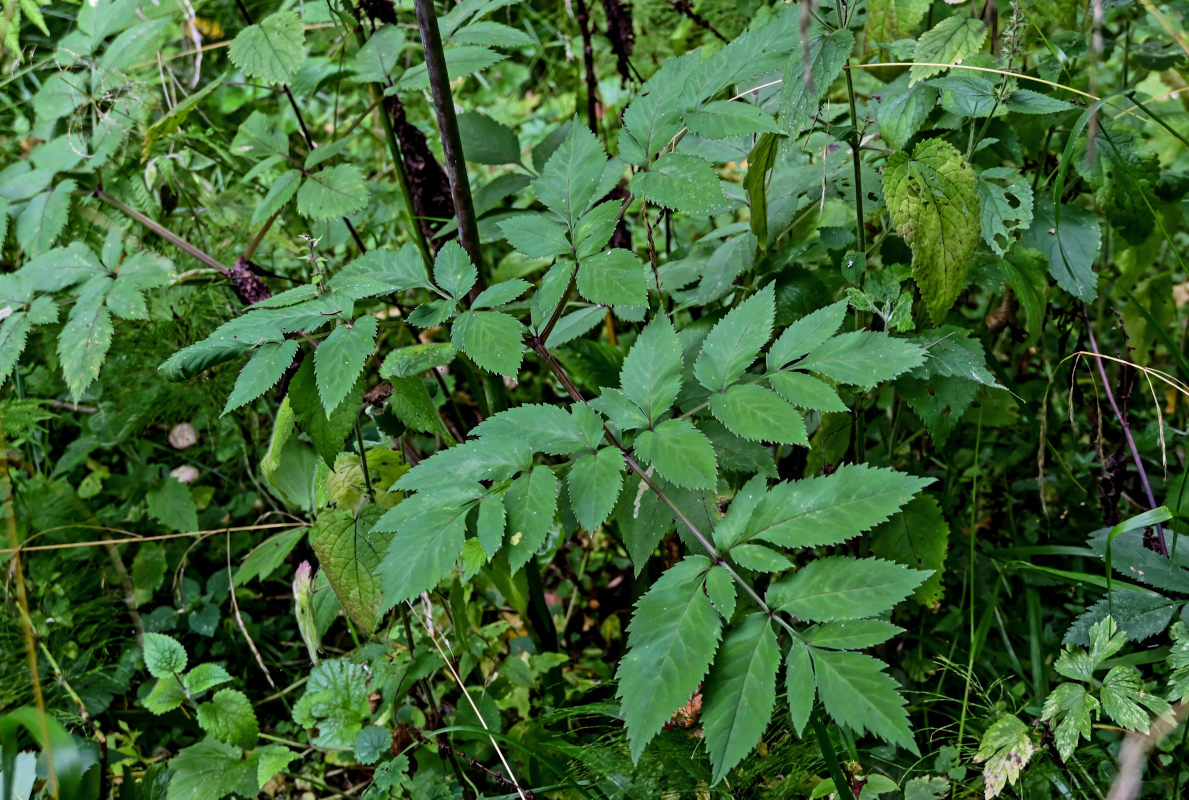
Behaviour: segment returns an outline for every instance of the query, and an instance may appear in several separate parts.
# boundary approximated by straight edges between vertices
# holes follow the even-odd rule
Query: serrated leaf
[[[769,605],[804,620],[824,622],[859,619],[880,615],[905,598],[927,577],[928,573],[909,569],[899,564],[872,558],[862,559],[831,556],[814,560],[793,574],[785,577],[770,586],[766,598]]]
[[[980,212],[975,173],[963,156],[947,140],[934,138],[922,142],[915,147],[911,158],[903,152],[894,153],[888,160],[883,182],[889,213],[897,230],[913,250],[913,273],[932,318],[939,323],[965,286],[979,237]]]
[[[477,112],[465,112],[457,116],[457,123],[466,160],[480,164],[498,165],[519,163],[521,157],[519,140],[515,132],[503,124]]]
[[[1104,677],[1100,693],[1102,708],[1106,715],[1123,728],[1142,733],[1148,733],[1150,721],[1148,713],[1138,705],[1137,701],[1145,695],[1145,685],[1139,670],[1129,665],[1115,665]]]
[[[648,426],[649,420],[633,401],[629,400],[625,393],[618,389],[604,388],[600,397],[594,398],[591,402],[592,407],[606,415],[613,425],[623,431],[627,431]]]
[[[897,514],[872,532],[870,538],[871,554],[920,570],[932,570],[933,574],[914,590],[913,596],[920,604],[936,608],[944,591],[941,581],[950,534],[949,527],[937,501],[931,496],[921,495],[914,498]]]
[[[811,649],[818,692],[826,711],[835,721],[857,732],[869,731],[884,740],[903,747],[914,754],[919,753],[907,721],[907,715],[897,682],[883,671],[887,665],[873,657],[853,652]]]
[[[480,501],[476,524],[476,532],[478,540],[484,552],[489,559],[495,555],[503,544],[505,536],[507,514],[502,494],[490,494],[483,497]]]
[[[538,465],[512,482],[504,496],[504,500],[507,511],[507,552],[510,569],[515,573],[534,556],[545,540],[553,524],[557,506],[558,481],[552,470],[548,466]]]
[[[849,30],[841,28],[816,34],[809,42],[807,58],[800,52],[787,59],[783,77],[780,102],[780,123],[789,137],[796,139],[809,124],[818,111],[822,99],[847,62],[854,45],[854,34]]]
[[[304,35],[300,14],[295,11],[278,11],[239,32],[231,44],[229,54],[232,61],[250,77],[257,78],[267,83],[278,84],[288,83],[300,67],[303,60]]]
[[[547,404],[525,404],[498,413],[486,419],[473,429],[473,434],[481,437],[490,436],[503,437],[510,440],[519,439],[534,451],[557,455],[569,454],[583,448],[586,444],[582,429],[576,418],[561,407]]]
[[[602,197],[611,187],[599,191],[605,181],[605,174],[608,170],[607,156],[603,146],[585,125],[572,124],[566,137],[546,162],[539,177],[532,182],[533,191],[542,203],[561,218],[570,229],[574,228],[579,218],[595,200]]]
[[[706,337],[694,366],[694,375],[702,385],[713,392],[721,392],[738,379],[755,360],[763,346],[771,336],[775,310],[775,289],[769,285],[734,308],[714,326]]]
[[[87,283],[77,298],[58,337],[58,350],[62,371],[72,397],[76,402],[97,378],[111,344],[113,332],[111,316],[104,302],[105,291],[111,283],[110,279],[97,278]]]
[[[799,637],[793,637],[786,655],[786,698],[793,729],[800,737],[811,713],[816,695],[816,682],[813,671],[809,648]]]
[[[198,523],[196,505],[190,488],[169,475],[165,480],[161,487],[146,494],[147,511],[149,516],[176,532],[186,532],[198,530]]]
[[[722,622],[702,588],[702,577],[711,564],[707,558],[691,555],[665,572],[638,602],[629,629],[628,651],[617,669],[618,695],[634,762],[638,760],[645,747],[661,729],[670,716],[693,696],[711,663],[720,638]]]
[[[4,383],[14,370],[26,345],[27,339],[32,326],[27,313],[17,312],[0,322],[0,386]]]
[[[651,464],[662,477],[679,486],[694,489],[713,489],[717,481],[716,457],[713,447],[707,438],[687,419],[669,419],[657,425],[653,429],[642,432],[637,438],[634,445],[635,450],[646,463]]]
[[[873,42],[890,43],[903,39],[911,38],[917,27],[923,19],[930,6],[930,0],[870,0],[868,7],[868,16],[867,35]]]
[[[297,193],[297,205],[299,213],[312,219],[322,220],[351,215],[366,206],[370,197],[363,174],[356,166],[349,164],[340,164],[313,173],[305,179]]]
[[[298,342],[292,339],[277,343],[272,342],[263,344],[239,373],[234,387],[221,414],[224,415],[254,400],[277,383],[292,364],[298,348]]]
[[[507,56],[486,47],[466,45],[448,47],[444,53],[448,78],[452,82],[460,78],[474,74],[505,60]],[[429,90],[428,74],[424,62],[405,71],[395,86],[387,89],[385,94],[395,94],[399,92],[417,92]]]
[[[647,301],[648,281],[644,265],[632,251],[620,248],[615,248],[585,258],[579,266],[577,276],[577,287],[580,294],[592,303],[608,305],[644,305]]]
[[[338,325],[314,352],[316,386],[323,406],[328,415],[332,414],[348,396],[363,370],[365,363],[374,350],[378,324],[374,317],[363,316],[350,323]]]
[[[771,386],[779,395],[797,407],[829,413],[839,413],[847,411],[847,407],[834,389],[824,382],[811,376],[796,372],[781,372],[770,375],[768,379]]]
[[[725,392],[710,394],[709,407],[714,416],[730,430],[744,439],[785,444],[808,445],[808,436],[800,413],[773,391],[754,384],[739,384],[729,387]]]
[[[291,168],[274,181],[266,195],[256,208],[249,223],[251,227],[257,228],[273,215],[282,209],[297,192],[301,182],[302,174],[301,170]]]
[[[727,570],[720,565],[716,565],[707,572],[705,588],[708,596],[725,623],[729,623],[734,613],[737,600],[737,592],[735,581]]]
[[[766,361],[769,372],[779,370],[789,363],[805,355],[821,345],[835,334],[844,320],[848,307],[848,301],[841,300],[811,313],[787,327],[777,338],[769,349]]]
[[[889,147],[899,150],[905,148],[909,142],[916,134],[936,104],[938,93],[936,88],[927,84],[917,84],[909,87],[909,76],[906,74],[894,81],[882,90],[881,100],[875,115],[881,136]]]
[[[223,683],[230,682],[232,677],[225,668],[218,664],[210,663],[200,663],[193,668],[183,677],[183,683],[187,692],[191,694],[198,694]]]
[[[370,725],[363,728],[356,737],[353,748],[356,760],[363,764],[375,764],[383,755],[388,754],[393,744],[393,733],[389,729],[375,725]]]
[[[164,680],[173,680],[175,674],[179,674],[185,671],[187,664],[187,653],[180,643],[168,635],[150,632],[145,632],[143,640],[143,656],[147,670],[155,677]]]
[[[300,756],[283,745],[275,744],[270,744],[256,749],[252,754],[257,763],[257,781],[260,786],[264,785],[288,766],[294,760]]]
[[[309,437],[316,450],[328,466],[332,466],[355,422],[362,404],[363,382],[359,381],[351,388],[346,399],[330,414],[326,414],[316,386],[314,359],[305,358],[290,383],[287,396],[297,424]]]
[[[1019,244],[1043,253],[1048,262],[1048,270],[1059,286],[1077,298],[1086,302],[1093,301],[1097,295],[1097,275],[1092,268],[1102,243],[1099,225],[1093,213],[1077,206],[1063,204],[1056,208],[1048,197],[1036,200],[1031,228],[1023,233]]]
[[[144,697],[142,704],[151,714],[159,716],[180,707],[186,700],[186,695],[182,685],[172,676],[161,678],[156,681],[151,691]]]
[[[451,338],[453,345],[472,358],[477,365],[488,371],[513,378],[517,377],[525,348],[523,341],[524,327],[518,320],[504,313],[492,311],[467,311],[458,316],[451,329]]]
[[[1031,187],[1027,180],[1014,169],[995,168],[982,171],[979,176],[978,189],[981,211],[981,225],[983,238],[995,253],[1002,256],[1015,241],[1019,233],[1028,229],[1032,222],[1033,206],[1033,196]],[[994,183],[992,179],[1005,179],[1010,181],[1006,186]]]
[[[746,527],[746,539],[758,538],[789,549],[840,543],[886,520],[931,481],[890,470],[862,465],[844,465],[831,474],[778,484],[761,500]]]
[[[980,50],[987,35],[986,25],[979,19],[974,19],[962,13],[958,13],[941,21],[930,30],[919,37],[912,60],[918,63],[910,68],[910,86],[945,70],[946,66],[926,66],[926,64],[960,64],[964,59]]]
[[[405,32],[396,25],[384,25],[372,33],[347,64],[347,68],[354,72],[357,80],[363,83],[383,83],[399,74],[400,55],[406,41]]]
[[[429,343],[406,346],[390,351],[381,365],[379,372],[383,378],[398,378],[415,377],[429,370],[450,364],[458,353],[450,343]]]
[[[814,626],[804,632],[803,638],[806,643],[815,647],[842,650],[861,650],[881,644],[896,635],[903,632],[903,628],[883,620],[862,619],[828,623]]]
[[[1057,749],[1062,758],[1068,760],[1076,748],[1080,738],[1090,738],[1093,721],[1097,718],[1100,705],[1098,700],[1086,691],[1085,687],[1077,683],[1067,682],[1058,685],[1045,701],[1042,711],[1042,720],[1054,721],[1060,718],[1054,729],[1054,738]]]
[[[780,661],[780,653],[772,624],[765,613],[753,613],[731,629],[723,639],[711,671],[703,687],[704,703],[702,713],[703,730],[713,767],[712,784],[717,784],[737,764],[754,749],[770,720],[775,706],[776,674]]]
[[[723,139],[743,135],[753,135],[766,132],[783,133],[782,127],[778,126],[772,116],[757,106],[747,102],[719,100],[703,105],[693,112],[686,115],[686,126],[692,134],[709,139]]]
[[[524,439],[487,435],[440,451],[422,461],[399,480],[394,488],[400,490],[448,489],[473,482],[501,480],[531,466],[532,450]]]
[[[29,255],[34,256],[47,252],[51,247],[65,226],[70,205],[71,194],[76,188],[75,180],[67,179],[59,182],[52,190],[40,193],[29,200],[16,222],[15,231],[18,243]]]
[[[383,594],[381,612],[432,589],[451,568],[462,551],[466,528],[466,510],[451,506],[432,509],[405,522],[398,529],[390,544],[378,571]]]
[[[1017,89],[1004,102],[1004,106],[1011,112],[1026,114],[1052,115],[1075,109],[1074,105],[1066,101],[1028,89]]]
[[[1021,771],[1031,760],[1035,747],[1029,735],[1029,727],[1012,714],[1005,714],[993,723],[983,735],[978,751],[973,759],[975,763],[986,762],[983,773],[985,787],[984,796],[989,800],[999,795],[1007,785],[1015,785]]]
[[[244,759],[242,750],[207,736],[203,741],[180,750],[169,762],[169,777],[165,800],[218,800],[233,793],[245,797],[258,796],[261,787],[256,781],[256,766],[251,759]]]
[[[926,351],[911,342],[891,337],[881,332],[855,331],[837,335],[817,348],[796,365],[797,369],[811,370],[843,383],[867,387],[874,386],[922,364]]]
[[[221,689],[213,695],[210,701],[200,704],[197,710],[197,719],[200,726],[209,734],[219,740],[236,747],[249,748],[254,747],[258,739],[259,732],[257,719],[251,703],[242,691],[231,689]]]
[[[624,395],[639,407],[652,425],[670,409],[680,392],[682,377],[682,351],[676,332],[665,316],[659,314],[642,330],[623,362],[620,378]]]
[[[386,248],[376,248],[355,259],[337,271],[326,283],[330,288],[357,297],[363,297],[418,288],[431,288],[423,261],[415,246],[408,244],[397,250]]]
[[[631,181],[630,188],[632,194],[654,204],[676,211],[693,214],[705,214],[723,205],[725,200],[718,177],[711,165],[702,158],[682,153],[668,153],[659,159],[646,171],[637,172]]]
[[[527,212],[500,221],[498,225],[505,238],[516,250],[532,258],[550,258],[571,252],[572,247],[565,234],[565,230],[550,214]]]
[[[356,515],[353,509],[321,512],[310,533],[311,542],[323,570],[347,614],[366,633],[370,634],[376,627],[382,602],[382,592],[377,571],[393,537],[391,532],[375,530],[375,524],[385,511],[381,506],[368,504]]]
[[[594,531],[607,519],[615,505],[623,485],[624,458],[618,448],[606,447],[593,454],[587,453],[576,458],[567,475],[567,486],[575,517],[581,526],[589,531]]]
[[[454,299],[462,299],[474,286],[478,277],[477,269],[466,252],[457,241],[452,240],[443,244],[435,257],[433,274],[435,283]]]

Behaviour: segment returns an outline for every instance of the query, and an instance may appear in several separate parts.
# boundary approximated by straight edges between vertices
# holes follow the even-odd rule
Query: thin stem
[[[197,247],[191,244],[144,215],[128,206],[105,192],[100,186],[93,191],[94,196],[112,205],[120,210],[126,215],[201,262],[215,269],[225,276],[230,276],[230,270],[215,259]]]
[[[583,57],[585,72],[585,80],[587,93],[586,102],[587,124],[592,133],[598,135],[597,122],[597,103],[596,98],[597,80],[594,68],[593,51],[590,27],[589,13],[585,0],[576,0],[576,6],[575,10],[583,45]]]
[[[426,59],[426,65],[442,142],[445,167],[451,186],[451,192],[458,223],[460,242],[478,268],[482,265],[479,239],[475,215],[445,60],[444,53],[433,0],[415,0],[415,9]],[[480,280],[472,292],[473,296],[482,288],[483,281],[481,276]]]
[[[854,800],[854,794],[850,783],[842,772],[837,755],[832,742],[829,737],[827,728],[819,710],[815,709],[810,716],[810,724],[818,743],[829,773],[834,783],[836,792],[842,800]]]
[[[860,147],[861,136],[858,126],[858,121],[852,75],[851,70],[845,70],[851,123],[853,129],[851,135],[851,144],[853,163],[855,189],[856,233],[859,252],[866,253],[866,239],[865,235],[863,193],[862,185]]]
[[[363,478],[366,488],[365,493],[368,503],[374,503],[375,499],[374,489],[370,477],[365,448],[361,427],[356,419],[353,427],[359,453],[360,463]]]

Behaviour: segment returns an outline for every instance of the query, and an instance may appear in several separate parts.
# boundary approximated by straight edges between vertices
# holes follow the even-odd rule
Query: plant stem
[[[852,128],[851,139],[855,189],[856,227],[857,242],[859,251],[865,253],[866,249],[863,196],[860,152],[861,134],[858,128],[858,122],[853,81],[850,68],[844,70],[846,77],[850,116]]]
[[[442,43],[433,0],[415,0],[415,8],[426,60],[426,65],[442,142],[445,167],[451,186],[451,192],[457,218],[460,242],[476,266],[480,268],[480,279],[471,293],[473,297],[483,286],[480,248],[474,209],[456,117]]]
[[[134,220],[201,262],[215,269],[225,276],[230,276],[231,271],[215,259],[197,247],[191,244],[154,221],[108,194],[99,186],[93,192],[94,196],[112,205]]]
[[[819,710],[815,708],[810,716],[810,725],[813,730],[828,771],[835,785],[835,791],[841,800],[854,800],[854,794],[850,783],[842,771],[838,758],[832,742],[829,737],[828,730]]]
[[[596,102],[597,80],[594,68],[593,51],[590,28],[589,13],[585,0],[576,0],[575,9],[575,15],[578,23],[583,45],[583,58],[585,71],[587,124],[592,133],[598,136],[597,121],[597,106]]]
[[[353,425],[359,454],[361,470],[366,489],[365,493],[368,503],[375,503],[375,497],[374,489],[370,477],[362,431],[357,419]]]

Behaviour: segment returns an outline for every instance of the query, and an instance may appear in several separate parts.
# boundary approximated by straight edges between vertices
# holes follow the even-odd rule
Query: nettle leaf
[[[258,740],[259,731],[257,719],[251,703],[242,691],[231,689],[222,689],[213,695],[210,701],[200,704],[197,710],[197,721],[204,730],[217,739],[233,746],[244,748],[254,747]]]
[[[677,211],[693,214],[705,214],[725,204],[725,198],[717,175],[711,165],[702,158],[682,153],[668,153],[660,158],[646,171],[636,172],[629,187],[633,195],[640,197],[650,203]]]
[[[979,174],[978,189],[981,211],[981,225],[983,238],[995,253],[1002,256],[1011,246],[1019,234],[1031,226],[1033,211],[1033,195],[1030,183],[1016,169],[999,167],[985,170]],[[1005,181],[1007,185],[1000,185],[996,180]]]
[[[518,373],[525,349],[523,340],[524,326],[515,318],[501,312],[489,311],[467,311],[458,316],[451,329],[451,337],[453,345],[471,357],[478,366],[490,372],[515,378]]]
[[[593,531],[607,519],[614,507],[623,485],[624,458],[618,448],[606,447],[594,453],[587,453],[575,459],[567,475],[567,485],[575,517],[585,530]]]
[[[279,343],[273,342],[263,344],[239,373],[233,390],[229,396],[222,413],[224,415],[254,400],[277,383],[292,364],[298,349],[298,341],[290,339]]]
[[[779,133],[784,132],[770,114],[757,106],[746,102],[721,100],[711,102],[686,115],[686,126],[694,135],[709,139],[724,139],[741,135],[752,135],[766,132]]]
[[[769,285],[734,308],[714,326],[706,337],[694,366],[694,375],[703,386],[713,392],[721,392],[742,376],[745,371],[757,358],[761,349],[771,336],[775,311],[775,292],[773,286]]]
[[[143,656],[147,670],[156,678],[173,680],[175,674],[179,674],[185,671],[187,664],[187,654],[181,644],[171,637],[165,634],[146,632],[143,638]]]
[[[381,612],[430,590],[445,576],[461,553],[465,537],[467,509],[449,505],[428,510],[409,519],[400,525],[390,543],[378,571],[383,597]],[[381,519],[374,528],[379,532],[389,530]]]
[[[811,648],[818,693],[828,714],[837,722],[858,732],[869,731],[884,740],[903,747],[914,754],[920,754],[907,722],[907,711],[896,680],[884,672],[886,664],[870,656],[859,653]]]
[[[457,241],[452,240],[443,244],[434,260],[434,282],[455,300],[463,298],[474,286],[478,277],[477,269],[466,252]]]
[[[771,371],[781,369],[789,363],[803,356],[820,346],[836,333],[844,320],[848,307],[848,300],[841,300],[811,313],[787,327],[770,347],[767,357],[767,368]]]
[[[340,325],[319,345],[314,354],[316,382],[320,399],[327,414],[333,413],[348,395],[361,374],[368,358],[374,350],[378,324],[374,317],[364,316],[351,323]]]
[[[507,512],[507,553],[510,567],[514,573],[533,557],[544,542],[553,524],[557,507],[558,481],[552,470],[548,466],[538,465],[512,482],[504,496],[504,501]]]
[[[635,450],[644,461],[652,465],[662,477],[676,485],[693,489],[713,489],[717,481],[716,456],[709,439],[687,419],[669,419],[638,435],[634,445]]]
[[[297,205],[299,213],[312,219],[322,220],[351,215],[366,206],[370,196],[363,173],[356,166],[349,164],[340,164],[330,168],[324,169],[307,176],[297,193]]]
[[[854,46],[854,34],[845,28],[816,34],[809,43],[808,61],[799,54],[787,59],[783,77],[780,104],[780,123],[787,135],[792,138],[797,138],[817,113],[822,99],[835,79],[840,75]]]
[[[371,633],[376,627],[382,602],[382,592],[377,571],[393,537],[392,532],[375,530],[375,524],[385,512],[381,506],[370,504],[364,506],[357,515],[353,509],[321,512],[310,534],[312,544],[323,570],[347,614],[366,633]]]
[[[618,176],[615,162],[609,162],[602,144],[585,125],[572,124],[566,138],[546,162],[539,177],[532,182],[533,191],[542,203],[561,218],[570,229],[574,228],[579,218],[596,199],[600,199],[610,190]]]
[[[186,691],[192,694],[198,694],[223,683],[230,682],[232,677],[225,668],[218,664],[208,663],[203,663],[197,665],[184,676],[183,683]]]
[[[229,55],[233,62],[249,76],[273,84],[287,84],[301,66],[303,59],[304,35],[301,17],[297,11],[278,11],[239,32],[229,48]]]
[[[909,71],[911,85],[944,71],[948,67],[931,65],[959,64],[967,57],[979,51],[986,39],[987,29],[981,19],[974,19],[960,12],[940,22],[919,38],[912,59],[915,63]]]
[[[844,465],[831,474],[778,484],[762,499],[747,522],[745,539],[758,538],[789,549],[840,543],[885,521],[931,481],[891,470],[860,465]]]
[[[913,251],[913,272],[932,318],[937,322],[945,315],[965,286],[979,237],[980,207],[976,190],[977,180],[972,167],[955,148],[943,139],[936,138],[923,141],[915,147],[911,158],[903,152],[894,153],[888,160],[884,175],[883,186],[891,219]]]
[[[638,602],[629,627],[628,651],[617,669],[618,693],[634,763],[671,716],[693,696],[711,664],[721,636],[722,621],[703,589],[704,575],[711,565],[709,559],[699,556],[689,556],[665,572]]]
[[[731,431],[744,439],[789,444],[808,445],[808,435],[799,411],[774,392],[757,385],[740,384],[732,386],[724,392],[710,394],[709,407],[713,415]]]
[[[703,687],[704,704],[702,714],[703,729],[713,768],[712,783],[717,783],[737,764],[753,750],[767,727],[775,707],[776,673],[781,659],[775,633],[767,615],[757,612],[748,616],[730,630],[722,641],[712,669]]]
[[[824,622],[858,619],[880,615],[905,598],[929,575],[925,572],[909,569],[899,564],[872,558],[860,559],[832,555],[812,561],[793,574],[785,577],[770,586],[765,599],[769,605],[804,620]]]
[[[938,95],[937,89],[928,84],[920,83],[910,86],[908,74],[904,74],[881,90],[881,100],[875,115],[881,136],[887,145],[895,150],[903,149],[918,131],[936,104]]]
[[[675,330],[665,316],[659,314],[641,332],[623,362],[620,377],[623,394],[643,412],[651,425],[657,422],[671,407],[676,400],[682,386],[682,349]]]
[[[926,495],[919,495],[911,500],[898,514],[871,532],[870,543],[872,554],[919,570],[932,570],[933,574],[914,590],[913,597],[924,605],[937,608],[943,593],[942,576],[950,533],[949,526],[936,499]]]
[[[1094,213],[1080,207],[1062,204],[1056,207],[1048,197],[1036,200],[1031,228],[1023,233],[1020,243],[1025,247],[1039,251],[1048,259],[1048,270],[1059,286],[1077,298],[1086,302],[1093,301],[1097,295],[1097,276],[1093,270],[1093,264],[1099,252],[1101,241],[1100,228]]]
[[[642,305],[647,302],[648,280],[645,266],[631,250],[615,248],[594,255],[582,260],[577,272],[577,287],[580,294],[592,303],[608,305]]]
[[[500,221],[498,225],[505,238],[516,250],[532,258],[550,258],[572,252],[571,244],[565,234],[565,228],[558,224],[552,216],[544,213],[526,212]]]
[[[929,9],[931,0],[871,0],[868,4],[868,13],[867,34],[873,42],[890,43],[911,37]]]

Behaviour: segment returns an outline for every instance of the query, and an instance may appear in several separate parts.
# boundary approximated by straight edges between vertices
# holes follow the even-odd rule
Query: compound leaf
[[[315,351],[315,378],[320,399],[327,414],[332,414],[348,395],[362,372],[366,361],[374,350],[378,324],[374,317],[364,316],[351,323],[337,326]]]

